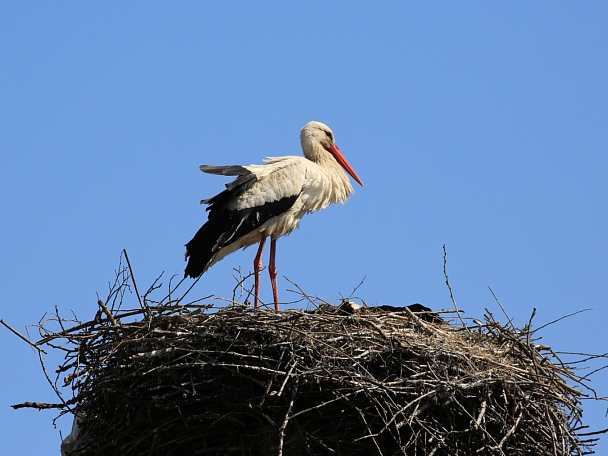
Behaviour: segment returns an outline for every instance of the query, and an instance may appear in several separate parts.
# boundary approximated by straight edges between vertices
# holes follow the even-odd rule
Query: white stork
[[[260,273],[262,266],[262,255],[267,236],[271,238],[269,270],[275,306],[277,312],[279,301],[276,279],[277,273],[275,261],[277,239],[295,230],[304,214],[324,209],[331,204],[345,203],[354,190],[343,168],[363,187],[362,182],[335,143],[332,130],[322,122],[311,121],[302,128],[300,136],[304,157],[298,156],[268,157],[265,165],[233,166],[200,166],[201,171],[212,174],[239,177],[226,185],[226,190],[211,198],[202,200],[200,204],[208,204],[208,220],[198,231],[191,241],[187,243],[185,255],[188,261],[184,276],[194,278],[198,277],[214,264],[236,250],[260,243],[254,262],[255,282],[254,308],[259,306]]]

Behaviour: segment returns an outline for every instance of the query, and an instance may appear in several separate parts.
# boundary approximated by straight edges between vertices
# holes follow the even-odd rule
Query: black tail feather
[[[216,236],[212,236],[209,229],[209,221],[200,228],[191,241],[186,244],[186,254],[188,257],[188,262],[185,271],[184,277],[188,277],[197,278],[207,269],[208,265],[212,260],[215,254],[213,248],[217,238]]]

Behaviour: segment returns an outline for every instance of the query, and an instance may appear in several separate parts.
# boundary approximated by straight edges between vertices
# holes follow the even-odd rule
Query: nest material
[[[553,362],[545,348],[531,344],[529,328],[521,330],[495,322],[490,315],[474,329],[426,321],[405,307],[401,313],[363,308],[350,314],[327,304],[314,311],[253,311],[249,306],[235,305],[219,309],[193,304],[152,307],[145,310],[109,312],[106,307],[94,321],[47,335],[38,345],[57,346],[59,339],[67,339],[65,364],[57,372],[73,390],[73,398],[60,405],[64,412],[70,411],[81,418],[78,438],[63,448],[67,455],[439,455],[588,455],[590,445],[575,432],[581,421],[580,392],[565,382],[577,379],[567,367]],[[125,322],[135,314],[140,320]]]

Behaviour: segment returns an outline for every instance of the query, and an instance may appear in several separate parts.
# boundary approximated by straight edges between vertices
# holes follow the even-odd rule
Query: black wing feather
[[[234,181],[227,185],[227,189],[215,196],[202,202],[208,204],[209,217],[207,222],[200,228],[191,241],[186,244],[188,262],[185,272],[185,276],[195,278],[201,275],[209,266],[220,249],[228,245],[261,226],[268,220],[287,211],[298,200],[299,194],[287,197],[258,206],[237,210],[228,209],[229,204],[251,186],[256,179],[254,174],[248,174],[239,177]]]

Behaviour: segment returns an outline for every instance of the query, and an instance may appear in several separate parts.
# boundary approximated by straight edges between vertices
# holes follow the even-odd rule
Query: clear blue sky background
[[[523,326],[537,307],[536,326],[585,307],[594,309],[542,330],[543,342],[558,350],[602,353],[608,350],[606,301],[608,269],[608,3],[599,1],[425,2],[102,2],[3,2],[0,18],[0,244],[0,317],[21,330],[58,306],[66,316],[73,310],[82,321],[93,317],[98,293],[104,298],[123,247],[128,250],[140,288],[147,288],[163,270],[166,277],[183,273],[183,247],[207,217],[198,200],[222,190],[225,179],[200,173],[199,164],[258,164],[265,156],[299,154],[299,128],[312,119],[330,124],[340,147],[365,183],[347,205],[306,216],[298,231],[278,242],[278,270],[306,291],[335,303],[365,279],[356,294],[372,305],[421,303],[435,309],[453,307],[443,278],[443,243],[447,246],[450,279],[458,304],[470,316],[481,317],[486,307],[505,322],[487,286],[492,288],[517,325]],[[59,453],[60,435],[51,423],[55,412],[13,411],[8,405],[25,401],[56,401],[29,346],[0,327],[0,436],[3,454],[36,455]],[[189,297],[213,294],[230,298],[234,285],[233,268],[251,269],[255,249],[233,254],[205,274]],[[608,428],[607,403],[585,404],[585,420],[593,429]],[[608,394],[608,372],[602,371],[593,382],[599,393]],[[267,275],[262,282],[263,299],[272,300]],[[288,301],[290,284],[280,278],[281,297]],[[60,419],[57,429],[70,430],[71,419]],[[597,448],[599,454],[608,454],[607,436]]]

